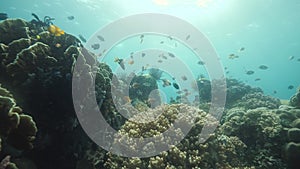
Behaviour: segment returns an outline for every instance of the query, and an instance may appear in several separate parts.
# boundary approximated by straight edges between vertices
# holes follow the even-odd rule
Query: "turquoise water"
[[[224,67],[228,67],[229,72],[227,76],[241,80],[248,84],[262,88],[266,94],[272,95],[284,99],[289,99],[295,92],[300,83],[299,73],[300,71],[300,40],[300,22],[299,18],[300,14],[300,2],[297,0],[253,0],[249,1],[231,0],[202,0],[200,6],[197,0],[189,0],[185,1],[175,0],[142,0],[59,0],[46,1],[32,0],[28,0],[20,2],[19,0],[1,0],[0,5],[0,12],[5,12],[12,18],[23,18],[27,20],[33,19],[30,13],[35,13],[39,16],[43,16],[48,15],[55,18],[54,24],[57,25],[67,32],[77,36],[81,33],[87,40],[97,31],[104,26],[120,18],[134,14],[149,12],[157,12],[172,15],[183,19],[192,24],[205,34],[215,48]],[[112,49],[108,54],[113,62],[114,57],[128,57],[131,50],[135,52],[144,48],[139,46],[138,37],[133,37],[122,43],[127,43],[131,46],[130,51],[125,44],[125,48],[129,51],[122,52]],[[183,47],[176,54],[185,56],[190,55],[189,51]],[[175,50],[166,43],[162,48],[170,51]],[[239,55],[239,58],[233,59],[227,57],[232,53]],[[269,67],[267,70],[262,70],[257,67],[263,64]],[[245,70],[252,70],[256,72],[252,75],[247,75]],[[144,47],[153,47],[153,43],[148,43],[145,41]],[[193,65],[193,60],[186,59],[188,65]],[[152,37],[159,43],[162,37]],[[75,20],[69,20],[67,16],[74,16]],[[288,90],[289,85],[295,86],[295,88]],[[241,47],[245,47],[245,51],[239,52]],[[205,74],[205,69],[201,68],[200,72]],[[294,56],[294,59],[289,60],[290,56]],[[260,81],[255,81],[256,78],[260,78]],[[195,68],[192,67],[193,73]],[[135,45],[135,38],[137,41]]]

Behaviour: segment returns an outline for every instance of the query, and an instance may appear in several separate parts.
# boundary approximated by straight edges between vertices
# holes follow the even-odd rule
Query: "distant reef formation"
[[[186,169],[212,168],[217,169],[225,169],[229,168],[244,169],[265,168],[298,169],[300,153],[300,90],[291,98],[288,105],[282,105],[278,99],[265,95],[261,89],[252,87],[234,79],[226,79],[227,85],[227,100],[225,110],[220,121],[208,113],[211,98],[210,94],[211,82],[205,79],[197,80],[197,86],[200,97],[199,107],[178,103],[159,105],[160,99],[150,99],[146,96],[158,87],[155,81],[156,77],[150,75],[144,76],[135,76],[130,84],[137,89],[129,91],[129,96],[124,98],[112,96],[112,90],[118,94],[128,87],[126,77],[118,79],[113,79],[113,73],[107,64],[97,62],[96,56],[83,47],[77,38],[61,30],[57,31],[58,27],[52,26],[51,31],[47,30],[47,24],[19,19],[8,19],[0,23],[0,169],[34,169],[38,168],[47,169],[116,169],[120,168],[127,169],[137,168],[144,169],[173,169],[177,168]],[[178,120],[181,125],[192,125],[191,131],[178,144],[170,146],[169,150],[158,155],[146,158],[128,158],[115,155],[97,146],[86,134],[81,127],[75,113],[72,92],[80,92],[83,101],[89,103],[91,95],[95,94],[98,106],[107,121],[113,128],[118,129],[117,135],[126,137],[118,137],[111,143],[120,147],[120,152],[125,151],[136,153],[137,144],[126,139],[131,137],[143,139],[149,137],[166,140],[166,146],[173,138],[182,137],[184,131],[178,128],[163,139],[160,134],[170,128],[177,128],[173,121]],[[217,128],[204,143],[199,142],[201,132],[205,125]],[[72,88],[72,80],[75,76],[88,87],[95,82],[95,91],[80,86]],[[114,99],[123,113],[133,115],[128,119],[124,118],[116,109]],[[84,106],[80,106],[79,113],[88,115],[90,109]],[[81,60],[81,70],[74,71],[75,62]],[[142,148],[146,151],[156,149],[149,143]],[[149,120],[152,122],[144,123],[136,123]],[[129,146],[124,143],[128,142],[133,143]],[[155,105],[152,110],[149,105]]]

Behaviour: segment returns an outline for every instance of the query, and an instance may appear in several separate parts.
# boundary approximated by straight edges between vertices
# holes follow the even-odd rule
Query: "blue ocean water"
[[[14,0],[1,0],[0,5],[0,12],[4,12],[8,14],[10,18],[22,18],[28,20],[33,19],[31,13],[35,13],[39,16],[50,16],[55,18],[54,24],[57,25],[67,32],[76,36],[80,34],[88,40],[96,32],[107,24],[126,16],[147,12],[169,14],[185,20],[192,24],[205,34],[215,48],[223,66],[228,68],[229,73],[225,76],[240,80],[248,84],[262,88],[265,93],[283,99],[289,99],[295,92],[300,83],[299,73],[300,71],[300,22],[299,18],[300,14],[300,2],[297,0],[267,0],[263,1],[259,0],[244,1],[234,0],[188,0],[184,1],[178,0],[89,0],[28,0],[24,1]],[[131,52],[135,52],[142,49],[139,45],[138,37],[133,37],[116,46],[116,49],[126,49],[126,51],[116,50],[112,49],[107,55],[113,61],[115,57],[128,57]],[[162,48],[170,51],[174,50],[178,56],[182,56],[193,71],[205,74],[205,68],[198,69],[193,67],[195,61],[192,59],[192,53],[183,47],[179,50],[172,47],[168,47],[167,41]],[[157,44],[144,42],[144,47],[150,47],[159,48],[163,37],[149,37],[150,42],[157,41]],[[239,58],[231,59],[227,58],[231,54],[239,55]],[[258,68],[261,65],[268,65],[268,70],[262,70]],[[255,72],[252,76],[245,73],[249,70],[253,70]],[[74,16],[74,20],[69,20],[67,16]],[[291,85],[295,86],[292,90],[287,88]],[[254,80],[258,78],[262,79],[259,82]],[[242,51],[238,51],[242,48],[246,49]]]

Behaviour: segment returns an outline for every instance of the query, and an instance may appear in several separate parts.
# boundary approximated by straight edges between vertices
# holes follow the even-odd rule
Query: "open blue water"
[[[214,46],[224,67],[228,68],[229,72],[226,76],[238,79],[248,84],[262,88],[266,94],[272,95],[284,99],[289,99],[295,92],[300,83],[300,18],[300,1],[296,0],[246,0],[242,1],[238,0],[188,0],[184,1],[178,0],[73,0],[26,0],[22,1],[18,0],[0,0],[0,12],[5,12],[12,18],[23,18],[27,20],[33,19],[31,13],[35,13],[39,16],[43,16],[47,15],[55,18],[54,24],[59,26],[68,33],[78,36],[80,34],[88,40],[94,33],[104,26],[116,20],[129,15],[148,12],[169,14],[185,20],[192,24],[205,34]],[[107,55],[113,57],[127,57],[132,50],[141,50],[137,37],[136,45],[133,38],[123,42],[130,46],[130,50],[126,44],[123,48],[129,50],[119,53],[112,50]],[[193,65],[193,59],[189,60],[190,52],[183,48],[177,52],[176,55],[184,55],[186,61],[188,65]],[[232,52],[240,57],[232,60],[227,58]],[[151,42],[155,41],[160,42],[162,37],[152,37]],[[268,65],[268,70],[262,70],[258,68],[261,65]],[[252,75],[246,75],[246,70],[252,70],[256,73]],[[166,42],[162,48],[171,51],[175,48],[168,48]],[[145,42],[144,47],[149,47],[155,44]],[[205,69],[193,70],[193,72],[198,71],[205,74]],[[74,20],[69,20],[67,16],[74,16]],[[287,88],[291,85],[295,86],[292,90]],[[259,82],[254,80],[258,78],[262,79]],[[243,51],[239,51],[242,47],[246,49]],[[291,55],[295,58],[290,59]]]

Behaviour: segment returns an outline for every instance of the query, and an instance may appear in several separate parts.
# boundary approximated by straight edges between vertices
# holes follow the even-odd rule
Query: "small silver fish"
[[[100,36],[102,35],[97,35],[97,38],[101,41],[105,41],[104,37]]]
[[[186,40],[190,39],[190,35],[187,35]]]

